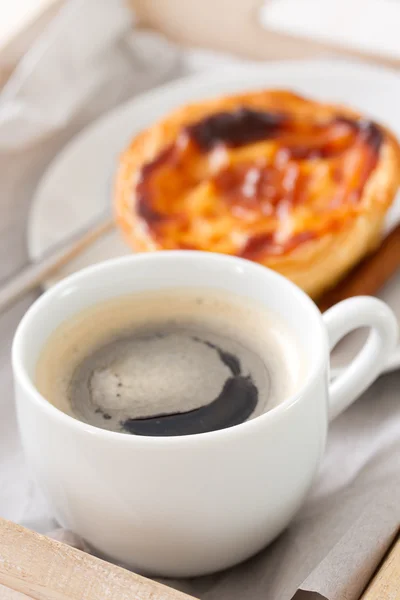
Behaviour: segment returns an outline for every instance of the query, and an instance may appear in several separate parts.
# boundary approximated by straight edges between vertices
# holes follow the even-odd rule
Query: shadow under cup
[[[242,259],[217,254],[186,251],[173,251],[123,257],[88,268],[64,280],[45,293],[28,311],[17,330],[13,347],[13,361],[18,417],[24,450],[38,482],[47,497],[60,524],[80,535],[101,554],[146,574],[166,576],[193,576],[213,572],[240,562],[258,551],[280,533],[299,508],[312,481],[324,448],[327,428],[327,373],[329,352],[326,332],[318,309],[303,292],[283,277],[261,266]],[[297,394],[260,416],[228,429],[180,437],[153,437],[126,435],[96,428],[62,413],[39,394],[34,385],[35,368],[44,343],[59,325],[84,309],[103,301],[136,292],[186,287],[193,288],[213,288],[255,300],[280,317],[299,340],[307,373]]]

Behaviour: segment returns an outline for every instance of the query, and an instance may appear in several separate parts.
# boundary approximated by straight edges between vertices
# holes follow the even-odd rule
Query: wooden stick
[[[362,596],[360,600],[400,600],[400,536],[394,544]]]
[[[20,593],[5,587],[2,585],[0,585],[0,600],[33,600],[32,598]]]
[[[106,562],[76,549],[26,529],[0,518],[0,584],[26,595],[35,600],[193,600],[193,597]]]
[[[323,312],[338,302],[347,298],[359,295],[375,295],[379,290],[396,272],[400,267],[400,223],[383,241],[380,246],[375,252],[368,256],[360,263],[340,282],[331,290],[326,293],[322,297],[317,303],[322,313]]]
[[[48,255],[37,262],[31,264],[22,270],[0,289],[0,313],[10,306],[25,294],[39,286],[48,278],[94,243],[99,238],[109,231],[114,227],[114,223],[112,219],[108,217],[97,222],[94,226],[92,223],[88,228],[74,236],[72,240],[58,249],[54,250]]]

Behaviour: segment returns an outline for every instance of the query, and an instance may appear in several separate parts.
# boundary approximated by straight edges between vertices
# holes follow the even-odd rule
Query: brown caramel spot
[[[239,147],[251,143],[272,137],[279,132],[284,125],[286,118],[282,115],[274,113],[257,111],[243,107],[231,112],[221,112],[210,116],[185,128],[189,136],[203,151],[207,152],[219,144],[224,144],[230,147]]]

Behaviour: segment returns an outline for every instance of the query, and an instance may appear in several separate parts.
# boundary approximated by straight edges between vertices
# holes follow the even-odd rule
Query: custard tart
[[[287,91],[265,90],[218,98],[187,105],[176,110],[135,137],[121,157],[116,180],[115,199],[116,219],[127,240],[134,250],[193,249],[225,253],[256,261],[283,274],[315,298],[332,286],[380,242],[385,215],[393,201],[400,181],[400,147],[395,137],[384,127],[345,107],[316,102]]]

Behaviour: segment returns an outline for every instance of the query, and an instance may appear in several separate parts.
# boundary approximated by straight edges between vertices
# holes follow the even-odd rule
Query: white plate
[[[348,104],[388,126],[400,137],[400,79],[395,72],[362,64],[339,61],[287,61],[259,65],[227,67],[222,70],[198,74],[166,85],[145,94],[116,109],[86,129],[66,146],[53,162],[40,183],[33,201],[28,228],[28,249],[32,259],[38,259],[55,244],[92,220],[111,204],[113,175],[119,153],[127,144],[132,136],[174,108],[184,103],[231,92],[268,87],[287,88],[319,100]],[[130,252],[116,231],[98,242],[87,252],[73,261],[58,274],[58,279],[89,264]],[[334,367],[344,366],[362,341],[362,332],[342,342],[334,352]],[[400,323],[400,273],[379,294],[395,310]],[[387,223],[388,230],[400,219],[400,198],[398,197]],[[386,368],[392,370],[400,367],[400,346]]]

